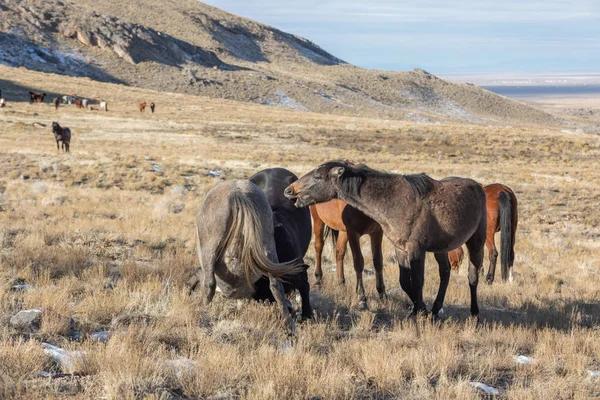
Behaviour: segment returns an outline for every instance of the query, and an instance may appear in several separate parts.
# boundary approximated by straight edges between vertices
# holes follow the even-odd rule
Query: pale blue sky
[[[587,72],[600,70],[600,0],[506,0],[458,0],[452,1],[426,0],[409,2],[389,0],[356,1],[352,0],[265,0],[261,1],[243,0],[208,0],[207,3],[235,14],[250,18],[307,38],[341,59],[364,68],[392,70],[408,70],[417,67],[436,73],[505,72]]]

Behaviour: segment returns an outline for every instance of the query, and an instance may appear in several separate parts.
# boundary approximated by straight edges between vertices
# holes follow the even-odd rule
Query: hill
[[[117,0],[94,1],[90,0],[66,1],[4,0],[0,5],[0,64],[73,76],[86,76],[96,80],[164,91],[186,93],[318,112],[427,121],[453,120],[488,123],[531,123],[558,124],[558,120],[550,114],[468,84],[453,84],[418,69],[408,72],[389,72],[366,70],[351,65],[328,53],[310,41],[266,25],[233,15],[195,0],[160,1],[148,0],[141,5]]]

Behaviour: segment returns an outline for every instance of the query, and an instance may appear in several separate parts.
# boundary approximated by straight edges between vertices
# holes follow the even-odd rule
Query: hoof
[[[368,310],[367,300],[362,300],[358,302],[358,308],[361,312],[362,311]]]
[[[388,300],[388,296],[384,291],[383,293],[379,293],[379,299],[380,301],[384,301]]]
[[[342,280],[338,280],[338,285],[343,286],[345,285],[345,279],[340,279]]]
[[[494,279],[492,277],[488,276],[486,278],[486,282],[489,286],[490,285],[493,283]]]

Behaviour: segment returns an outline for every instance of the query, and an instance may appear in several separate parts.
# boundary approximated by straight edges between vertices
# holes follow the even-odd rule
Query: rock
[[[497,389],[480,382],[470,382],[470,385],[485,392],[486,394],[493,395],[499,395],[500,391]]]
[[[42,314],[42,310],[38,308],[34,309],[26,310],[21,311],[16,314],[10,319],[10,323],[14,328],[22,330],[34,330],[39,329],[41,321]]]
[[[527,365],[532,364],[534,363],[534,359],[531,357],[523,355],[519,355],[517,356],[513,356],[513,359],[515,363],[523,365]]]
[[[102,343],[106,342],[110,339],[111,335],[112,334],[108,331],[98,331],[91,334],[90,337],[92,339]]]
[[[179,376],[185,374],[192,374],[194,371],[196,366],[196,362],[188,358],[178,358],[180,359],[169,360],[165,364],[175,375]]]
[[[588,370],[587,372],[591,379],[596,379],[600,378],[600,371],[596,370]]]
[[[74,371],[78,367],[77,363],[82,363],[86,354],[85,352],[75,351],[69,351],[53,345],[48,343],[41,343],[44,348],[44,352],[52,357],[56,364],[60,366],[63,372],[69,373]]]

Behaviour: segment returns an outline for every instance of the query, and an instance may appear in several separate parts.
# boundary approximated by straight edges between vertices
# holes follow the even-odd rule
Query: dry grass
[[[302,113],[181,95],[167,94],[5,69],[9,79],[24,86],[29,81],[50,91],[75,92],[89,98],[109,98],[109,114],[11,102],[0,116],[0,393],[23,398],[79,396],[89,398],[342,398],[477,398],[482,396],[468,384],[473,379],[500,388],[502,398],[587,398],[600,396],[598,381],[591,380],[586,370],[600,370],[600,282],[598,242],[600,235],[600,178],[597,168],[600,138],[590,135],[566,135],[548,128],[415,123]],[[244,178],[265,167],[282,166],[301,174],[324,160],[343,157],[363,161],[375,167],[402,172],[426,172],[437,178],[452,175],[470,176],[484,183],[501,182],[514,188],[521,204],[514,283],[480,287],[481,327],[468,320],[468,286],[465,271],[451,277],[443,324],[402,322],[409,304],[398,283],[398,272],[389,242],[385,243],[385,277],[391,300],[378,302],[372,276],[365,279],[370,311],[360,312],[355,308],[354,277],[348,256],[347,287],[338,287],[328,259],[324,288],[311,291],[317,319],[299,326],[298,335],[290,343],[275,307],[248,301],[238,302],[217,297],[211,306],[202,306],[198,295],[187,297],[183,283],[196,264],[192,217],[216,179],[206,175],[210,169],[222,169],[221,179]],[[53,380],[37,377],[38,370],[54,370],[38,342],[45,341],[87,354],[71,371],[76,374]],[[8,321],[20,309],[43,307],[41,330],[24,337],[11,328]],[[50,130],[32,127],[34,120],[47,124],[54,119],[73,129],[72,154],[57,154]],[[431,305],[437,289],[437,266],[428,256],[424,298]],[[158,114],[141,116],[134,107],[139,98],[155,99]],[[112,332],[108,343],[98,343],[89,335],[102,329]],[[18,277],[34,287],[20,293],[9,289]],[[513,355],[526,354],[536,359],[532,365],[515,365]],[[371,268],[369,251],[365,245],[367,268]],[[314,252],[310,249],[306,260],[312,265]],[[163,172],[154,172],[152,164],[158,164]]]

